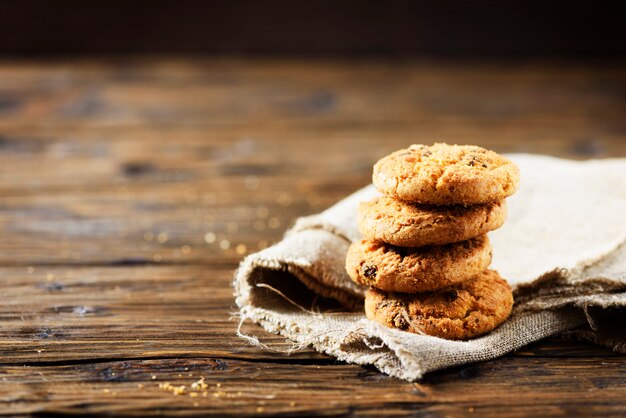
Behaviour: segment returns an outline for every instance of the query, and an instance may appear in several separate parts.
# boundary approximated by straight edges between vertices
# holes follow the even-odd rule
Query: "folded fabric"
[[[503,227],[489,234],[493,247],[493,266],[514,288],[515,304],[512,316],[502,325],[487,335],[468,341],[452,341],[425,335],[418,335],[388,328],[367,319],[362,311],[365,288],[352,282],[344,269],[345,255],[350,242],[361,238],[356,222],[358,204],[379,194],[372,186],[365,187],[320,214],[299,219],[278,244],[244,258],[235,276],[234,290],[242,321],[249,319],[263,326],[267,331],[283,335],[298,347],[309,346],[349,363],[373,365],[385,373],[406,380],[418,379],[428,372],[451,366],[494,358],[551,335],[564,333],[626,352],[626,336],[619,323],[626,315],[626,158],[579,162],[540,156],[518,154],[507,156],[520,166],[522,181],[519,191],[508,200],[509,215]],[[256,337],[245,336],[249,341],[258,342]]]

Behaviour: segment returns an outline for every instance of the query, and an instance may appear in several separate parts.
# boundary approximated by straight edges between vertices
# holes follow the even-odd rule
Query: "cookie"
[[[361,240],[352,243],[348,250],[346,258],[346,270],[353,281],[365,285],[392,292],[405,292],[410,293],[436,290],[455,284],[473,277],[487,268],[491,261],[491,246],[486,235],[464,241],[440,246],[428,246],[416,248],[397,247],[378,241]]]
[[[505,321],[510,314],[513,304],[512,292],[508,284],[493,270],[486,270],[472,279],[452,287],[438,291],[415,294],[388,293],[375,289],[368,290],[365,297],[365,312],[369,319],[390,327],[413,333],[430,335],[448,339],[463,340],[475,337],[489,332]]]
[[[432,146],[420,145],[412,145],[408,148],[393,153],[381,159],[375,164],[373,172],[373,182],[377,189],[384,194],[402,200],[424,204],[443,205],[460,204],[467,205],[487,203],[501,200],[513,194],[518,188],[520,175],[518,167],[512,162],[496,153],[477,146],[436,143]]]
[[[385,196],[368,202],[361,203],[359,208],[358,219],[359,230],[366,239],[373,241],[382,241],[396,246],[409,247],[418,247],[428,245],[440,245],[462,241],[482,235],[501,226],[504,222],[506,215],[506,206],[504,200],[480,205],[464,206],[460,205],[450,206],[438,206],[414,204],[390,198]]]

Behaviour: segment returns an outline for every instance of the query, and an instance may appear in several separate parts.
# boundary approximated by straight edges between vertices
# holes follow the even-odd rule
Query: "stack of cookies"
[[[359,229],[365,238],[350,245],[346,260],[346,268],[353,281],[370,287],[365,297],[365,310],[368,318],[390,327],[414,333],[431,335],[451,339],[468,339],[487,333],[505,321],[512,309],[513,297],[509,286],[496,271],[488,269],[492,256],[491,246],[486,233],[502,226],[506,216],[505,198],[513,194],[519,185],[519,170],[512,162],[494,152],[475,146],[436,144],[431,146],[414,145],[384,157],[374,165],[373,183],[384,196],[361,204],[359,210]]]

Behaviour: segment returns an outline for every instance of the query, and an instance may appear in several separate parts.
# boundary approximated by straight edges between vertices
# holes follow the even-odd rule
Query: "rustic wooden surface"
[[[368,182],[372,163],[382,155],[413,142],[445,141],[478,144],[503,152],[534,152],[573,158],[626,156],[626,65],[578,65],[553,63],[497,64],[343,61],[191,60],[150,58],[70,61],[0,61],[0,415],[57,414],[219,414],[236,416],[257,414],[384,415],[456,416],[469,414],[495,416],[555,415],[623,415],[626,411],[626,357],[589,344],[553,339],[535,344],[499,359],[433,373],[417,384],[386,377],[372,368],[347,365],[308,349],[288,355],[249,346],[235,336],[234,305],[230,287],[233,271],[242,256],[275,242],[296,217],[318,211]],[[285,347],[284,341],[248,323],[243,330],[255,333],[274,348]],[[195,391],[188,388],[203,376],[208,387]],[[187,392],[177,395],[165,384],[186,385]]]

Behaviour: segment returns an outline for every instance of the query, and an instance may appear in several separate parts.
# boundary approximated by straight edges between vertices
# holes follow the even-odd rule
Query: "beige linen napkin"
[[[607,345],[618,351],[626,352],[626,336],[620,323],[626,316],[626,159],[597,160],[580,162],[530,155],[508,155],[520,167],[522,179],[520,189],[508,202],[509,215],[504,227],[490,234],[494,257],[492,265],[514,287],[515,303],[513,314],[506,323],[487,335],[468,341],[452,341],[390,329],[369,320],[364,315],[362,303],[365,287],[352,283],[344,269],[344,259],[350,241],[361,238],[355,223],[358,203],[379,195],[372,186],[365,187],[320,214],[301,218],[278,244],[244,258],[235,276],[235,295],[242,322],[248,318],[271,332],[280,334],[293,341],[295,347],[309,346],[349,363],[371,364],[387,374],[406,380],[420,379],[427,372],[451,366],[494,358],[550,335],[562,333]],[[253,343],[260,344],[257,337],[239,334]]]

